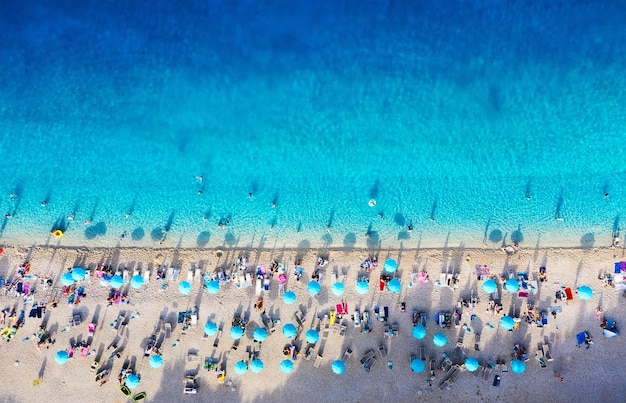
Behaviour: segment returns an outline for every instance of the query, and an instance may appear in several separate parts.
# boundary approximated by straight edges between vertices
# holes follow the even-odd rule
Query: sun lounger
[[[445,372],[449,371],[453,364],[449,357],[445,357],[441,364],[440,368]]]
[[[440,384],[439,389],[441,391],[447,390],[447,389],[451,388],[452,381],[451,383],[450,379],[446,379],[445,381]]]
[[[237,340],[234,340],[232,345],[231,347],[231,351],[236,351],[238,348],[238,344],[239,346],[240,339],[235,339]]]
[[[168,281],[172,281],[174,277],[174,268],[172,267],[168,267],[166,274],[166,278]]]
[[[346,364],[352,355],[352,350],[348,348],[344,353],[342,359],[343,362]]]
[[[507,364],[503,362],[501,367],[502,371],[502,373],[508,373],[508,368]]]
[[[549,362],[553,361],[553,359],[550,353],[549,345],[547,344],[543,344],[542,347],[543,354],[546,360]]]
[[[191,269],[190,268],[187,274],[187,280],[185,280],[189,283],[192,283],[193,281],[193,270]]]
[[[194,272],[194,275],[193,282],[200,282],[202,278],[202,273],[200,268],[196,268]]]
[[[150,273],[151,275],[150,270],[145,270],[143,273],[143,280],[146,285],[149,283]]]
[[[371,372],[370,371],[376,362],[376,358],[375,357],[371,357],[363,366],[363,367],[367,372]]]
[[[346,335],[347,330],[347,326],[343,324],[341,324],[340,331],[339,330],[339,335],[343,337]]]
[[[94,360],[91,365],[90,368],[90,373],[95,373],[96,370],[99,364],[100,363],[96,360]]]
[[[322,355],[318,353],[318,354],[314,362],[314,366],[315,368],[319,368],[323,360],[323,356]]]
[[[474,370],[474,377],[480,378],[481,377],[482,377],[484,371],[484,367],[481,365],[480,364],[478,368],[475,372]]]
[[[535,357],[539,364],[541,368],[547,368],[546,360],[542,349],[541,349],[536,352]]]
[[[168,339],[171,337],[171,329],[172,331],[171,324],[169,323],[165,323],[164,326],[165,334],[165,338]]]
[[[362,365],[363,364],[364,365],[367,361],[375,356],[375,354],[373,350],[370,350],[364,355],[360,361]]]
[[[245,279],[245,280],[244,284],[246,288],[252,286],[252,278],[250,273],[246,272],[244,277]]]
[[[187,362],[197,362],[199,361],[199,357],[197,353],[191,352],[190,351],[187,355]]]
[[[564,291],[566,296],[566,301],[568,301],[573,300],[573,296],[572,291],[570,287],[566,287]]]
[[[320,270],[318,273],[318,282],[321,286],[323,284],[324,278],[324,272]]]
[[[128,269],[124,269],[123,272],[123,283],[126,284],[128,283],[129,279],[129,271]]]
[[[483,375],[483,380],[486,381],[488,380],[493,370],[493,368],[489,365],[485,367]]]
[[[426,359],[426,347],[424,346],[420,346],[419,349],[419,358],[423,361],[427,360]]]
[[[86,284],[90,284],[91,270],[86,270],[85,272],[85,276],[83,280],[83,283]]]
[[[384,344],[382,344],[378,346],[379,352],[382,358],[386,358],[387,357],[387,353],[386,348]]]
[[[474,347],[475,351],[480,351],[479,345],[480,339],[480,333],[475,333],[474,338]]]

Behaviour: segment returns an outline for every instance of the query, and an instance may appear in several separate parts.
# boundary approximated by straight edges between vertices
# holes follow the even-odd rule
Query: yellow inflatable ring
[[[54,230],[52,234],[53,234],[54,237],[59,238],[63,236],[64,234],[62,230],[58,229],[56,230]]]

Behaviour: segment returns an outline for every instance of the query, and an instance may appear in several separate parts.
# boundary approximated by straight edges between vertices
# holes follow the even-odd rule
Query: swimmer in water
[[[604,196],[604,197],[608,199],[609,197],[609,193],[605,193]]]
[[[9,199],[12,200],[16,200],[14,199],[18,196],[16,194],[12,192],[12,193],[9,194]]]
[[[84,223],[84,225],[88,225],[92,223],[91,222],[90,220],[85,220]]]
[[[271,205],[272,208],[276,208],[276,203],[274,202],[272,202]]]
[[[203,194],[202,193],[202,190],[198,190],[197,193],[199,195]]]
[[[529,195],[527,195],[526,198],[526,200],[531,200],[531,196]]]
[[[378,218],[379,220],[383,220],[384,216],[382,212],[381,212],[379,213],[378,214]]]
[[[408,225],[407,229],[407,233],[408,231],[409,233],[412,232],[413,228],[412,225]]]
[[[74,219],[74,215],[69,215],[65,218],[67,218],[67,220],[73,221]]]
[[[129,218],[131,215],[131,213],[126,213],[125,216],[125,218]]]
[[[563,218],[561,217],[556,217],[555,220],[558,221],[563,221]]]
[[[330,233],[331,231],[331,230],[330,226],[328,226],[325,231],[327,232],[325,233]]]
[[[5,216],[7,218],[12,218],[12,215],[10,213],[6,213]]]
[[[201,175],[197,175],[199,176],[194,176],[195,179],[200,183],[202,183],[203,179],[203,176]]]
[[[43,207],[47,206],[48,202],[45,200],[41,202],[41,206]]]
[[[127,231],[125,231],[121,234],[120,239],[124,239],[126,237],[127,233]]]
[[[251,199],[253,199],[253,195],[252,192],[249,192],[248,198]]]

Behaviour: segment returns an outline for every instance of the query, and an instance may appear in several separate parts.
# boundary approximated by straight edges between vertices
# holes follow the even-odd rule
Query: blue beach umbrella
[[[387,259],[384,264],[384,271],[391,273],[395,273],[397,270],[397,264],[395,260],[393,259]]]
[[[417,359],[413,359],[411,363],[411,370],[417,373],[420,373],[424,371],[425,367],[424,361],[420,359],[416,358]]]
[[[387,285],[388,288],[391,293],[399,293],[401,289],[401,284],[399,280],[395,278],[391,280]]]
[[[332,364],[332,369],[333,373],[338,374],[343,374],[345,370],[345,365],[343,361],[341,360],[334,360]]]
[[[309,294],[313,296],[319,294],[321,288],[319,282],[316,281],[312,281],[308,283],[307,289]]]
[[[78,281],[82,280],[85,278],[86,274],[85,270],[86,269],[78,267],[80,268],[76,268],[72,269],[71,275],[73,279],[73,280]]]
[[[365,281],[360,281],[356,283],[356,289],[357,293],[362,295],[367,293],[369,287],[367,282]]]
[[[518,374],[522,374],[525,370],[525,364],[523,361],[519,360],[514,360],[511,364],[511,368],[512,372]]]
[[[593,292],[591,288],[587,286],[582,286],[577,289],[577,293],[580,298],[584,300],[588,300],[589,299],[593,296]]]
[[[473,372],[477,370],[479,365],[478,361],[476,358],[472,357],[468,357],[465,361],[465,365],[466,369],[470,372]]]
[[[294,304],[296,301],[296,295],[295,293],[291,291],[288,291],[283,294],[283,301],[288,305]]]
[[[243,328],[239,326],[235,326],[231,328],[230,334],[233,339],[237,340],[241,338],[243,336],[244,332]]]
[[[283,326],[282,332],[284,336],[288,338],[292,338],[296,336],[297,333],[297,329],[296,328],[293,324],[289,323]]]
[[[281,372],[288,374],[292,372],[293,370],[293,364],[291,360],[286,359],[281,362],[280,367]]]
[[[74,282],[75,281],[71,273],[67,272],[68,273],[63,274],[61,278],[61,281],[62,285],[67,286],[72,285]]]
[[[152,355],[149,360],[149,365],[153,368],[160,368],[163,364],[163,360],[161,356],[159,355]]]
[[[263,371],[264,366],[263,362],[259,359],[255,359],[251,361],[250,367],[251,371],[255,373],[259,373]]]
[[[514,326],[514,320],[512,317],[508,316],[505,316],[501,318],[500,323],[501,327],[505,329],[506,330],[512,330]]]
[[[205,326],[204,328],[204,332],[207,336],[211,336],[217,334],[218,330],[218,329],[216,324],[212,322],[208,322]]]
[[[488,279],[483,283],[482,287],[485,292],[489,294],[495,293],[497,290],[497,283],[492,279]]]
[[[505,286],[506,290],[512,293],[514,293],[518,291],[519,289],[519,284],[517,280],[513,279],[508,279],[505,284]]]
[[[424,339],[426,335],[426,328],[421,324],[417,324],[419,325],[414,326],[412,332],[413,337],[416,339]]]
[[[243,361],[239,361],[234,364],[234,369],[235,373],[241,375],[246,373],[248,369],[247,364]]]
[[[69,354],[64,350],[60,350],[62,351],[58,351],[55,355],[55,362],[60,365],[61,365],[65,364],[68,360],[69,358]]]
[[[319,336],[318,332],[314,329],[311,329],[306,332],[306,336],[305,337],[307,342],[313,344],[314,344],[319,340]]]
[[[267,336],[267,332],[265,328],[263,328],[259,327],[254,330],[253,337],[255,341],[262,342],[266,340]]]
[[[218,293],[220,289],[220,285],[219,282],[215,281],[210,281],[205,284],[205,288],[206,288],[209,294],[216,294]]]
[[[344,294],[345,288],[343,284],[338,282],[333,284],[331,289],[332,293],[336,296],[340,296]]]
[[[189,282],[185,281],[184,281],[179,284],[179,292],[183,295],[188,295],[191,291],[191,285]]]
[[[128,388],[132,389],[137,387],[139,385],[140,381],[139,377],[135,374],[130,374],[132,375],[128,376],[125,382],[125,384]]]
[[[136,275],[132,277],[130,283],[131,287],[137,289],[141,288],[144,284],[144,282],[143,277],[139,275]]]
[[[123,279],[121,276],[117,275],[116,275],[112,277],[110,281],[110,286],[113,288],[118,289],[123,286]]]
[[[433,340],[434,345],[438,347],[442,347],[446,345],[447,343],[447,339],[445,335],[441,333],[438,333],[434,335]]]

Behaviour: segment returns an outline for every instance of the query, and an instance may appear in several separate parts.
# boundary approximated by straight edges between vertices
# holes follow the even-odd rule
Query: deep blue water
[[[160,1],[149,2],[79,1],[0,2],[0,151],[0,209],[13,215],[2,222],[0,243],[28,244],[160,246],[161,228],[170,228],[164,246],[260,245],[266,247],[299,246],[363,246],[402,247],[500,245],[502,236],[528,247],[610,245],[612,232],[619,229],[626,204],[625,102],[626,98],[626,3],[622,1],[308,1]],[[60,227],[66,230],[63,239],[50,239],[49,230]],[[372,197],[378,201],[374,209],[367,204]]]

